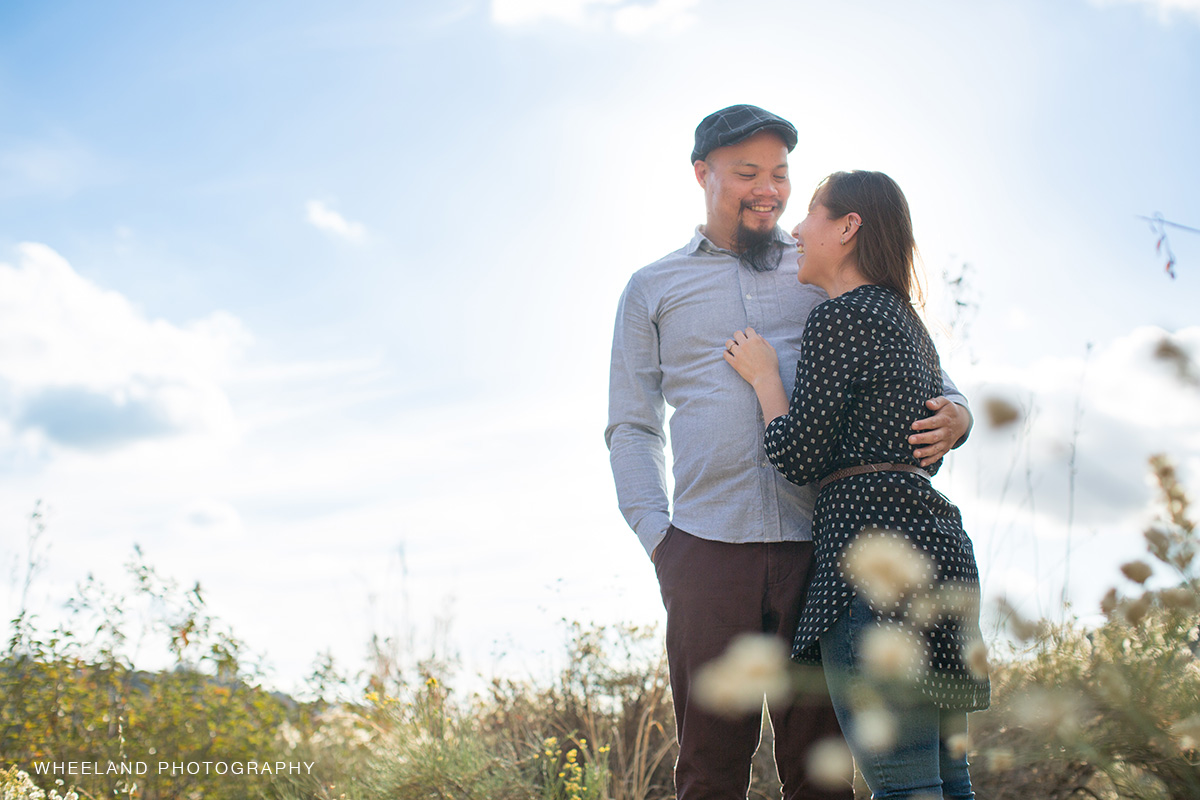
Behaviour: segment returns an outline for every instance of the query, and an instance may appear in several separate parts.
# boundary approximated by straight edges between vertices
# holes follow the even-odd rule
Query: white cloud
[[[1149,496],[1145,483],[1147,456],[1159,451],[1182,457],[1200,451],[1200,390],[1180,380],[1172,365],[1154,357],[1155,348],[1166,336],[1195,360],[1200,351],[1200,327],[1191,327],[1173,334],[1156,327],[1142,327],[1115,341],[1096,345],[1088,355],[1072,358],[1043,358],[1023,368],[1003,368],[992,365],[968,369],[962,380],[977,416],[976,429],[962,455],[983,460],[985,478],[979,485],[980,500],[998,501],[1004,490],[1029,493],[1031,506],[1049,523],[1062,524],[1066,520],[1068,491],[1075,492],[1074,518],[1078,524],[1099,523],[1141,513]],[[1016,429],[988,430],[982,404],[990,397],[1001,397],[1022,407],[1027,417]],[[1074,456],[1074,486],[1070,485],[1072,452]],[[949,367],[956,377],[961,370]]]
[[[333,234],[354,243],[360,243],[365,239],[366,230],[363,224],[346,220],[342,215],[328,207],[320,201],[313,200],[306,203],[307,221],[319,229]]]
[[[106,448],[180,432],[213,433],[231,428],[232,416],[221,382],[248,336],[235,317],[219,312],[185,327],[147,318],[119,293],[102,289],[78,275],[63,257],[43,244],[25,243],[18,246],[19,267],[0,263],[0,390],[0,421],[8,434],[37,449],[47,441],[83,449]]]
[[[613,30],[621,34],[633,36],[644,34],[653,29],[675,32],[696,22],[691,10],[699,0],[658,0],[648,3],[636,3],[625,0],[492,0],[491,13],[493,22],[502,26],[519,26],[549,20],[580,27],[596,27]]]
[[[1180,378],[1175,365],[1154,356],[1158,345],[1166,336],[1195,363],[1200,356],[1200,327],[1194,326],[1171,334],[1158,327],[1142,327],[1111,341],[1094,343],[1089,353],[1070,358],[1044,356],[1022,366],[949,364],[948,369],[971,400],[977,423],[969,441],[951,456],[936,482],[963,511],[966,528],[973,539],[989,596],[1003,593],[1031,604],[1027,610],[1043,614],[1056,607],[1064,586],[1080,611],[1089,612],[1117,575],[1114,564],[1143,554],[1142,529],[1156,512],[1155,490],[1149,478],[1148,456],[1162,452],[1176,460],[1184,481],[1196,485],[1200,470],[1200,388]],[[1005,428],[989,428],[983,406],[990,396],[1014,401],[1025,413],[1022,421]],[[1019,578],[1027,572],[1037,589]]]
[[[1107,6],[1119,4],[1140,4],[1155,12],[1161,22],[1168,23],[1177,14],[1191,15],[1196,21],[1200,22],[1200,0],[1092,0],[1096,5]]]
[[[612,21],[614,29],[620,33],[628,35],[642,35],[655,28],[660,28],[674,33],[695,23],[695,17],[689,11],[696,4],[697,0],[660,0],[652,5],[628,4],[622,6],[614,11]]]

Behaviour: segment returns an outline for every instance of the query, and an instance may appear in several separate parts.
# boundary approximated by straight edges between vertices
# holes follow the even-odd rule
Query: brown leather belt
[[[932,477],[923,469],[911,465],[899,463],[878,463],[876,464],[858,465],[837,470],[823,477],[818,483],[818,489],[822,489],[830,483],[855,475],[879,472],[892,471],[907,472],[917,474],[928,480]]]

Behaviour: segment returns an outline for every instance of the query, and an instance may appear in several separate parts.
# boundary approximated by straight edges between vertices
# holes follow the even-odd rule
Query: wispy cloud
[[[1086,352],[1073,357],[1045,356],[1028,363],[1006,367],[995,363],[978,367],[950,364],[947,368],[972,399],[977,421],[969,442],[949,459],[947,474],[937,476],[962,510],[985,576],[986,593],[1030,598],[1030,602],[1055,603],[1066,586],[1081,609],[1093,609],[1113,573],[1096,567],[1112,560],[1136,557],[1145,547],[1139,534],[1152,514],[1154,490],[1147,480],[1149,455],[1161,452],[1175,460],[1184,476],[1200,476],[1200,389],[1180,378],[1176,364],[1155,356],[1165,338],[1194,361],[1200,356],[1200,326],[1172,332],[1147,325],[1108,342],[1097,342]],[[992,429],[982,409],[990,397],[1001,397],[1022,409],[1019,421]]]
[[[0,263],[0,355],[0,440],[12,437],[8,444],[37,451],[47,444],[87,450],[106,449],[186,431],[207,434],[231,430],[232,415],[221,383],[234,357],[249,338],[236,318],[219,312],[186,327],[147,318],[122,295],[96,286],[76,273],[65,259],[44,244],[25,243],[18,246],[19,266]]]
[[[1200,354],[1200,327],[1192,327],[1173,333],[1149,325],[1111,342],[1096,345],[1089,354],[1068,358],[1043,358],[1017,369],[991,365],[963,382],[965,386],[987,376],[969,391],[979,418],[969,451],[993,465],[1016,465],[1018,475],[1025,470],[1036,476],[1036,501],[1031,505],[1049,525],[1066,525],[1066,500],[1074,455],[1075,522],[1093,525],[1142,513],[1150,495],[1145,481],[1147,456],[1158,450],[1187,460],[1200,450],[1200,392],[1180,380],[1170,364],[1155,356],[1156,347],[1166,338],[1194,359]],[[989,430],[979,409],[989,397],[1000,397],[1022,408],[1024,418],[1021,425],[996,431]],[[981,499],[999,504],[1005,499],[1002,479],[1010,470],[991,469],[996,482],[980,484]],[[1018,490],[1010,482],[1008,500]]]
[[[62,139],[49,142],[29,142],[12,146],[0,152],[0,198],[16,198],[28,196],[68,197],[87,187],[110,180],[114,169],[103,163],[87,148],[73,141]]]
[[[1161,22],[1168,23],[1177,15],[1190,16],[1194,22],[1200,23],[1200,0],[1091,0],[1094,4],[1104,6],[1123,4],[1138,4],[1156,12]]]
[[[491,0],[491,15],[493,22],[501,26],[518,27],[548,20],[579,27],[591,27],[614,31],[623,35],[636,36],[655,30],[674,32],[684,29],[696,22],[691,10],[699,0],[656,0],[650,3],[636,3],[625,0]]]
[[[329,208],[319,200],[311,200],[306,205],[307,221],[318,229],[325,231],[354,243],[361,243],[366,238],[366,229],[364,225],[358,222],[349,221],[339,213]]]

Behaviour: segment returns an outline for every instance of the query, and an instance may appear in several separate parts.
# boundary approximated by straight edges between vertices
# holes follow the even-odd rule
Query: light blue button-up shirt
[[[777,227],[775,235],[783,256],[777,269],[760,273],[742,266],[734,253],[717,247],[698,230],[687,246],[634,273],[621,297],[615,325],[610,375],[609,418],[605,434],[621,512],[650,554],[672,524],[700,538],[732,543],[810,540],[815,485],[800,487],[785,480],[768,461],[763,447],[764,423],[754,390],[723,360],[724,343],[735,330],[754,327],[777,351],[785,392],[792,393],[804,322],[813,308],[828,297],[821,289],[798,283],[795,240]],[[673,503],[668,502],[666,475],[666,405],[674,409],[669,425],[674,485]],[[946,397],[967,405],[947,377]]]

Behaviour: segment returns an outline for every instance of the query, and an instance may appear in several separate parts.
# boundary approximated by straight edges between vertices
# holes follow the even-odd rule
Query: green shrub
[[[135,588],[131,594],[114,594],[91,577],[80,586],[71,606],[71,622],[42,634],[24,609],[13,622],[9,645],[0,658],[0,752],[3,758],[43,782],[66,776],[84,797],[124,796],[148,799],[197,796],[220,800],[246,797],[248,776],[226,769],[222,775],[214,765],[274,763],[280,754],[277,732],[287,710],[283,701],[258,685],[259,674],[245,665],[241,644],[207,614],[199,586],[185,593],[144,564],[139,551],[127,567]],[[137,670],[126,653],[128,609],[153,608],[149,629],[137,631],[138,639],[162,635],[174,665],[157,673]]]

